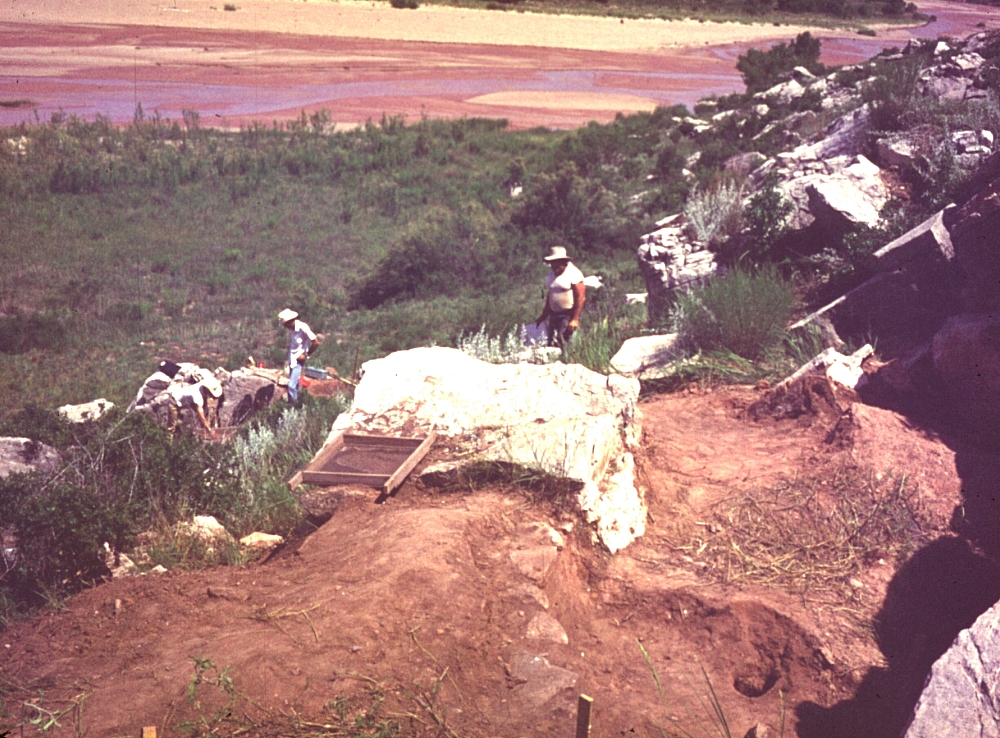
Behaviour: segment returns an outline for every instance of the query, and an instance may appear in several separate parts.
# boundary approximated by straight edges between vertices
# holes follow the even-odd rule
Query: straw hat
[[[542,258],[544,261],[549,262],[565,260],[570,260],[566,250],[564,246],[552,246],[548,255]]]
[[[290,309],[283,309],[278,315],[278,320],[282,323],[286,323],[294,320],[298,318],[299,314],[295,311]]]
[[[223,388],[219,380],[209,371],[203,368],[200,368],[196,371],[195,376],[202,386],[206,388],[213,397],[218,398],[222,396],[223,392]]]

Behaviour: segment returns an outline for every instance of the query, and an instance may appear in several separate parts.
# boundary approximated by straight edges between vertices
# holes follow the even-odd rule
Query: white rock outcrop
[[[676,215],[658,222],[658,230],[642,236],[637,253],[639,266],[647,287],[647,309],[650,321],[655,322],[667,317],[676,291],[696,286],[710,277],[720,272],[720,266],[714,253],[708,249],[708,244],[692,240],[688,234],[687,224],[682,216]]]
[[[349,429],[356,432],[417,434],[434,430],[465,445],[470,453],[464,455],[468,462],[487,460],[516,464],[583,483],[576,500],[602,543],[613,552],[622,549],[643,533],[647,511],[644,499],[636,487],[632,452],[639,438],[638,381],[617,375],[605,376],[573,364],[487,364],[452,348],[433,347],[398,352],[365,364],[352,409],[337,419],[333,432]]]
[[[642,379],[661,375],[664,367],[682,356],[679,333],[633,337],[624,341],[620,349],[612,358],[610,362],[611,368],[622,375]]]
[[[45,444],[28,438],[18,437],[0,437],[0,480],[13,473],[19,473],[26,474],[38,471],[45,472],[53,472],[57,470],[60,460],[60,456],[57,450]]]
[[[114,408],[114,403],[102,398],[90,402],[76,405],[65,405],[57,408],[57,412],[64,418],[70,422],[79,423],[93,421],[97,420],[110,410]]]
[[[971,627],[960,632],[953,644],[933,665],[903,738],[1000,738],[1000,602],[981,615]]]

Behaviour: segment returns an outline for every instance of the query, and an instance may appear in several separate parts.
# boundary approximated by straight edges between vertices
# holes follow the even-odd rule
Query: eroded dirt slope
[[[935,651],[998,597],[995,566],[950,530],[952,512],[962,505],[962,450],[890,411],[854,404],[852,398],[814,397],[807,413],[750,413],[761,392],[748,388],[658,396],[644,403],[644,452],[639,461],[652,511],[647,536],[613,558],[592,546],[586,526],[549,498],[502,485],[442,492],[408,483],[388,504],[375,505],[370,490],[341,495],[333,517],[308,538],[260,565],[114,581],[74,597],[64,611],[12,626],[1,636],[0,665],[8,710],[14,723],[70,708],[49,735],[136,736],[142,726],[156,725],[165,736],[243,731],[253,735],[375,734],[379,722],[394,721],[403,735],[498,736],[572,736],[577,693],[594,696],[593,736],[659,735],[658,725],[711,733],[708,679],[736,736],[761,720],[778,728],[783,706],[788,736],[850,736],[862,725],[870,736],[896,736]],[[807,587],[799,576],[767,580],[724,552],[747,545],[734,505],[750,496],[782,522],[783,508],[823,501],[833,518],[843,487],[822,485],[848,473],[907,474],[905,504],[912,547],[887,547],[851,570],[850,583],[825,574]],[[812,497],[804,497],[799,482],[816,484]],[[789,505],[766,508],[775,493]],[[803,515],[799,528],[816,522]]]

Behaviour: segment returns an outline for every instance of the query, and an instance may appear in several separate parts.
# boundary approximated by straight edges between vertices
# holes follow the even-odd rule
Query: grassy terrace
[[[538,257],[553,239],[565,240],[588,271],[603,273],[612,290],[640,290],[633,252],[649,206],[630,206],[628,199],[655,163],[643,152],[608,151],[606,163],[598,150],[580,155],[577,134],[505,131],[503,121],[469,120],[450,122],[385,120],[354,132],[325,135],[323,115],[293,125],[228,133],[200,128],[192,115],[187,122],[141,121],[122,129],[101,122],[61,121],[0,131],[0,407],[4,414],[33,401],[47,407],[101,397],[126,402],[159,358],[236,367],[250,355],[277,366],[286,338],[273,317],[282,306],[294,306],[327,339],[314,362],[349,372],[355,362],[414,345],[452,345],[457,337],[485,326],[494,334],[538,316],[544,268]],[[537,187],[534,196],[513,202],[503,183],[514,175]],[[659,130],[644,117],[643,149],[663,148]],[[594,132],[623,142],[638,121]]]

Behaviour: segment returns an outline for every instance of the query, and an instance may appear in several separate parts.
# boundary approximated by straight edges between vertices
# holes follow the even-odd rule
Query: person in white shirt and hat
[[[290,332],[290,340],[287,358],[287,365],[289,372],[289,377],[287,391],[287,398],[289,402],[297,402],[299,398],[299,387],[301,376],[306,360],[318,344],[317,336],[306,323],[298,319],[299,315],[295,310],[285,309],[278,314],[278,319]]]
[[[535,325],[546,322],[548,345],[563,348],[568,344],[573,334],[578,328],[582,311],[586,298],[586,290],[583,273],[571,262],[565,247],[556,245],[551,247],[549,253],[543,260],[551,266],[546,281],[546,295],[544,308]]]
[[[200,423],[208,435],[214,439],[215,434],[205,414],[205,407],[208,395],[217,400],[222,394],[221,384],[210,375],[207,379],[191,377],[190,383],[174,383],[166,390],[170,398],[168,432],[172,437],[176,430],[179,420],[179,412],[181,408],[188,408],[194,411]]]

